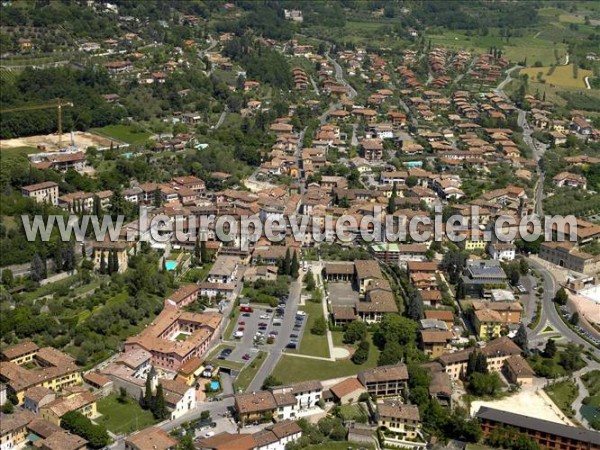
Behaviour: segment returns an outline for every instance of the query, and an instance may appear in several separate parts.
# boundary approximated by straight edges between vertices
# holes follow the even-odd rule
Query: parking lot
[[[355,290],[350,282],[330,282],[328,285],[328,290],[329,298],[334,306],[353,306],[359,299],[359,293]]]

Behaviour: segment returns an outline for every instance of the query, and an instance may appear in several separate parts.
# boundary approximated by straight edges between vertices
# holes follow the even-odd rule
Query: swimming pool
[[[169,260],[165,262],[165,266],[167,271],[171,271],[175,270],[178,264],[177,261]]]
[[[210,389],[213,390],[218,390],[220,387],[220,385],[219,381],[215,380],[212,380],[210,383]]]

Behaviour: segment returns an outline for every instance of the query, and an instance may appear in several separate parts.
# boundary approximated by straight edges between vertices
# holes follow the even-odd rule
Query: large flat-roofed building
[[[468,260],[462,280],[467,294],[473,296],[480,296],[488,286],[499,287],[506,284],[507,277],[498,260]]]
[[[524,435],[536,441],[540,447],[552,450],[600,450],[600,432],[578,428],[557,423],[486,407],[481,407],[476,415],[480,422],[484,434],[488,435],[497,428],[511,428],[516,430],[520,435]]]
[[[201,357],[208,349],[213,339],[217,336],[222,319],[221,313],[205,313],[201,314],[186,312],[168,305],[163,310],[148,327],[144,329],[141,333],[126,340],[124,346],[125,353],[137,349],[144,349],[152,354],[152,364],[165,369],[175,371],[179,369],[183,363],[193,357]]]
[[[402,396],[406,393],[407,387],[407,382],[409,377],[407,368],[405,364],[392,365],[382,366],[360,372],[358,376],[359,381],[365,386],[370,395],[385,396]]]

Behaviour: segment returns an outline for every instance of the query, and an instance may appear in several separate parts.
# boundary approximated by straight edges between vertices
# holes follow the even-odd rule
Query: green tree
[[[486,395],[493,396],[499,392],[503,384],[497,372],[493,372],[486,374],[477,372],[472,374],[469,380],[468,387],[469,391],[478,396],[482,396]]]
[[[363,340],[359,344],[358,348],[355,351],[352,357],[352,363],[359,365],[364,364],[368,360],[370,345],[368,341]]]
[[[466,295],[466,291],[463,279],[462,278],[458,278],[456,286],[455,293],[456,300],[460,300],[464,299]]]
[[[324,318],[325,317],[320,316],[322,317],[317,318],[313,324],[313,325],[310,330],[312,334],[319,335],[325,335],[327,330],[327,324]]]
[[[527,330],[524,324],[522,323],[521,323],[513,340],[515,344],[519,346],[523,352],[527,354],[529,350],[528,345],[528,337]]]
[[[155,208],[159,208],[161,207],[163,202],[162,198],[162,194],[161,190],[157,188],[154,192],[153,201],[153,205]]]
[[[388,200],[388,204],[387,209],[388,214],[393,214],[396,210],[396,209],[397,187],[395,182],[394,181],[391,194]]]
[[[354,320],[348,324],[344,333],[343,338],[344,343],[352,344],[355,342],[363,340],[366,336],[367,332],[367,325],[362,321],[358,320]]]
[[[314,290],[316,286],[314,275],[313,276],[312,270],[309,270],[305,275],[303,280],[305,285],[306,290],[310,292]]]
[[[12,287],[14,280],[13,272],[9,269],[8,268],[3,270],[2,269],[1,283],[8,287]]]
[[[280,380],[271,375],[269,375],[264,380],[262,388],[264,389],[268,389],[272,387],[279,386],[283,384]]]
[[[154,371],[152,368],[148,373],[146,377],[145,384],[144,396],[143,407],[147,409],[152,409],[153,401],[153,397],[152,382],[154,375]]]
[[[390,341],[389,343],[386,343],[384,350],[380,354],[378,360],[378,366],[387,365],[391,365],[399,363],[404,355],[403,349],[398,342],[394,341]]]
[[[156,391],[156,394],[153,401],[153,405],[152,412],[154,416],[157,420],[165,420],[168,416],[168,412],[165,399],[164,392],[162,385],[158,384]]]
[[[557,347],[556,343],[554,339],[549,339],[546,343],[543,353],[545,358],[553,359],[557,352]]]
[[[206,241],[203,238],[200,243],[200,259],[203,265],[209,262],[210,262],[210,258],[208,254]]]
[[[569,321],[571,325],[576,326],[579,324],[579,314],[578,312],[574,312],[571,317]]]
[[[554,302],[555,302],[559,305],[567,305],[568,295],[563,287],[561,287],[556,293],[554,298]]]
[[[290,275],[291,273],[291,260],[290,249],[288,248],[287,247],[285,257],[283,261],[282,272],[283,275]]]
[[[290,266],[290,274],[292,278],[296,279],[299,275],[299,271],[300,267],[297,254],[298,255],[297,251],[293,250],[293,255]]]
[[[40,256],[36,253],[33,257],[31,262],[30,275],[31,279],[35,282],[39,282],[46,277],[45,272],[45,265]]]

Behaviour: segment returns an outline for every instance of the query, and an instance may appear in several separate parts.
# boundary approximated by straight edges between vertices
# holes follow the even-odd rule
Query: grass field
[[[3,157],[13,158],[21,155],[25,156],[29,154],[38,152],[38,150],[32,147],[16,147],[12,148],[2,148],[0,151],[0,156]]]
[[[379,351],[372,343],[371,337],[368,338],[371,343],[368,360],[363,365],[356,365],[350,360],[327,361],[296,357],[289,355],[283,355],[274,370],[273,375],[285,384],[316,379],[328,379],[352,375],[362,370],[376,366],[379,355]],[[334,339],[334,343],[340,339],[336,334],[343,334],[340,332],[333,332]]]
[[[571,405],[577,396],[578,392],[577,386],[574,382],[568,381],[564,381],[552,385],[546,388],[545,391],[552,400],[561,410],[567,417],[573,417]]]
[[[360,423],[366,423],[368,420],[368,416],[364,408],[360,404],[352,404],[344,405],[340,406],[340,413],[343,420],[354,420]]]
[[[256,358],[241,371],[238,376],[234,383],[234,388],[235,392],[244,392],[248,387],[256,375],[258,371],[264,362],[267,352],[261,351],[257,354]]]
[[[307,450],[347,450],[370,449],[368,450],[375,448],[371,445],[362,443],[360,444],[350,443],[346,441],[342,442],[335,442],[331,441],[323,444],[317,445],[312,445],[305,448]]]
[[[589,372],[582,377],[582,379],[588,391],[589,396],[590,400],[589,400],[588,404],[598,407],[600,407],[600,370],[595,370]]]
[[[573,78],[573,65],[570,64],[566,66],[558,66],[551,75],[548,75],[548,71],[551,67],[532,67],[520,70],[520,74],[527,74],[532,81],[538,80],[538,74],[542,73],[542,78],[545,82],[546,85],[563,87],[568,88],[586,88],[584,78],[593,75],[591,70],[578,69],[577,78]]]
[[[97,411],[103,415],[95,421],[102,425],[115,434],[128,433],[146,428],[156,423],[156,421],[151,412],[143,409],[140,406],[134,399],[128,398],[126,403],[120,403],[117,396],[113,394],[97,401]]]
[[[129,125],[122,125],[110,125],[100,128],[92,128],[90,131],[133,145],[140,145],[145,143],[150,138],[151,134],[144,131],[134,131],[133,127]]]
[[[308,302],[303,306],[299,307],[299,310],[305,311],[308,315],[307,321],[300,345],[299,349],[291,352],[320,357],[330,357],[329,347],[326,335],[319,336],[311,333],[311,329],[318,318],[323,318],[322,304],[310,302]]]

